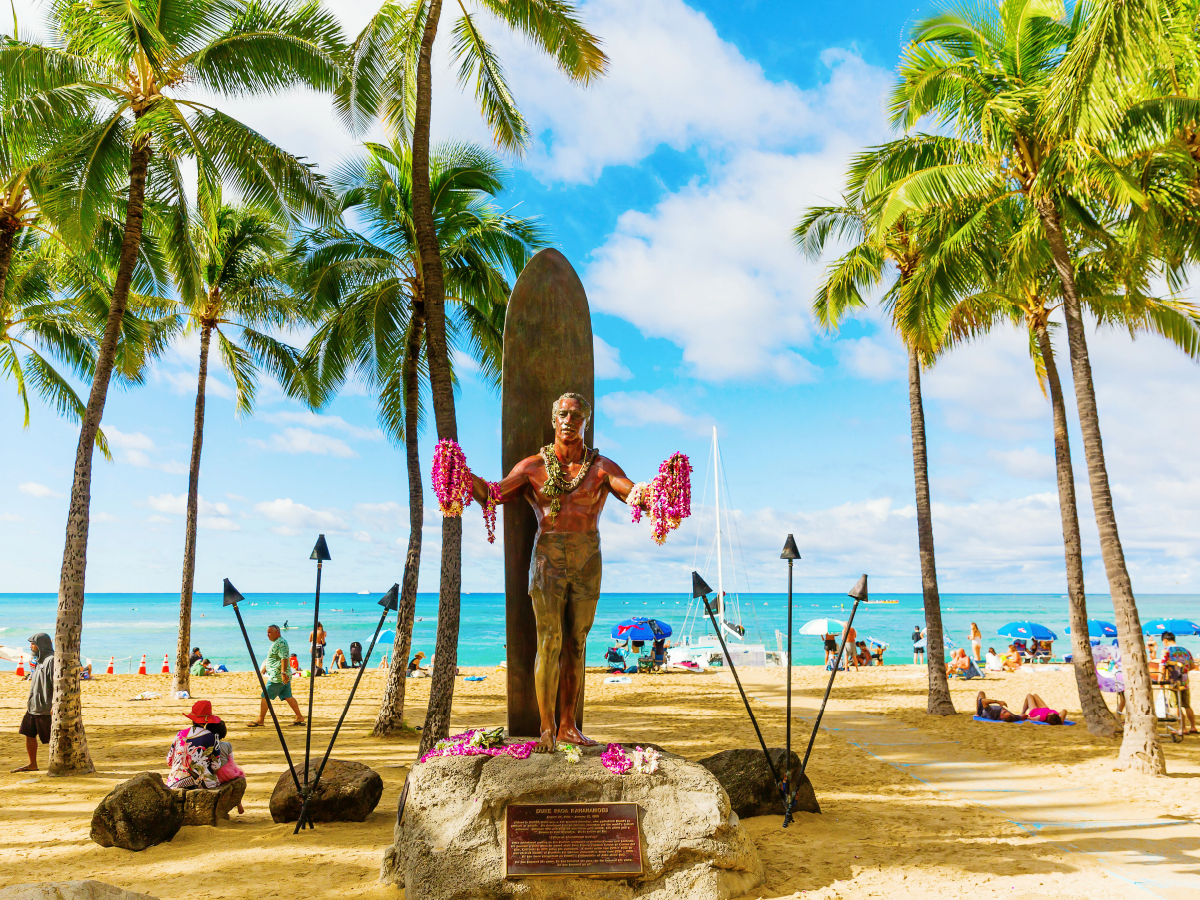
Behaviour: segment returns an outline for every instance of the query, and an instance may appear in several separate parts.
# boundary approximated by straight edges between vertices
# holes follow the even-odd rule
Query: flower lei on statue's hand
[[[547,471],[547,481],[540,491],[552,500],[551,504],[550,517],[554,518],[560,512],[561,504],[560,497],[570,493],[579,487],[599,453],[597,449],[591,448],[585,451],[580,470],[574,478],[568,481],[554,450],[554,444],[542,447],[540,453]]]
[[[431,475],[434,490],[442,515],[446,517],[458,517],[472,501],[472,475],[461,446],[451,439],[438,440],[434,453]],[[496,509],[501,500],[498,484],[488,482],[488,500],[483,506],[483,515],[489,543],[495,542]]]
[[[691,513],[690,502],[691,498],[690,477],[692,470],[688,457],[682,453],[676,453],[660,465],[658,475],[649,482],[636,483],[631,490],[627,499],[633,522],[639,522],[644,509],[650,513],[654,540],[659,544],[663,544],[669,531],[676,529]]]

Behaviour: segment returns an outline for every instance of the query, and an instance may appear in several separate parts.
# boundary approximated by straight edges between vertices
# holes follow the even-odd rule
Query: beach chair
[[[350,658],[349,662],[352,669],[361,667],[363,663],[362,650],[361,642],[355,641],[350,644]]]
[[[649,674],[653,672],[655,666],[653,657],[649,656],[642,656],[638,658],[637,671],[640,674]]]

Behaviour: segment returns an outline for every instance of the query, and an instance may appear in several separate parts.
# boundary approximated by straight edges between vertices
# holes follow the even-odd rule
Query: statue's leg
[[[530,595],[536,622],[537,646],[534,670],[534,681],[540,720],[540,733],[536,752],[552,752],[555,748],[556,722],[555,716],[559,682],[560,659],[563,642],[563,621],[567,590],[564,548],[556,535],[542,535],[534,548],[530,577]]]
[[[565,611],[561,674],[559,689],[559,725],[557,733],[558,740],[586,746],[594,746],[597,742],[585,736],[578,728],[575,715],[577,699],[585,673],[586,639],[594,620],[600,593],[602,566],[598,535],[572,535],[575,544],[572,548],[572,568],[571,589]]]

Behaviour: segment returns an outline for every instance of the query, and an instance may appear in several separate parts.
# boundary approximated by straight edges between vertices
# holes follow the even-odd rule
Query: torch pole
[[[861,599],[855,596],[855,601],[848,621],[844,630],[841,644],[833,663],[833,667],[819,711],[813,726],[808,745],[800,767],[800,773],[803,777],[811,753],[834,681],[841,661],[856,612]],[[797,784],[796,791],[792,794],[785,813],[784,828],[790,822],[799,791],[799,784]]]
[[[319,780],[328,761],[344,720],[349,710],[359,683],[368,665],[373,649],[391,608],[385,608],[373,637],[359,669],[343,711],[338,721],[326,751],[316,771],[311,785],[304,799],[294,833],[298,833],[304,825],[309,801],[318,788]]]
[[[786,795],[791,786],[788,780],[790,769],[792,738],[792,661],[793,647],[792,643],[793,627],[793,560],[788,558],[788,604],[787,627],[787,653],[785,674],[786,684],[786,744],[784,768],[783,788]]]
[[[318,558],[316,580],[313,627],[311,645],[311,657],[309,675],[308,709],[306,727],[304,777],[304,789],[303,796],[306,803],[311,790],[309,779],[310,753],[314,694],[314,684],[316,676],[316,667],[315,663],[318,634],[320,594],[323,561]],[[300,818],[297,832],[304,823],[304,819]],[[316,828],[310,821],[308,826]]]
[[[265,682],[255,656],[249,636],[237,604],[233,603],[233,608],[250,656],[253,668],[260,683],[263,698],[265,699],[290,771],[298,793],[302,792],[300,782],[272,703],[267,691]]]
[[[714,612],[706,593],[703,598],[706,611],[713,625],[726,659],[729,663],[731,672],[757,735],[774,782],[779,787],[780,781],[759,726],[739,678],[723,637],[722,630],[716,619]],[[785,804],[787,799],[784,793]]]

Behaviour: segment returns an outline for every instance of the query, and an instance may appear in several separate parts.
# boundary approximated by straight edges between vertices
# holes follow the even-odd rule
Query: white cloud
[[[706,433],[712,426],[712,421],[708,417],[690,415],[659,393],[654,394],[636,391],[632,392],[616,392],[600,396],[598,403],[600,409],[616,426],[629,427],[653,426],[682,429],[698,434]]]
[[[157,512],[182,516],[186,514],[187,500],[187,494],[174,495],[169,493],[147,497],[147,504]],[[228,517],[233,513],[227,503],[220,502],[212,503],[205,500],[201,494],[198,498],[198,511],[201,516],[214,516]]]
[[[111,446],[120,449],[144,451],[152,451],[156,448],[153,440],[141,432],[124,433],[110,425],[104,425],[103,429]]]
[[[407,506],[394,501],[388,501],[380,503],[359,503],[354,506],[354,514],[362,525],[371,530],[387,532],[403,528],[407,529],[409,512]]]
[[[366,531],[358,531],[353,533],[352,538],[357,542],[370,544],[372,541],[371,535]]]
[[[906,377],[907,360],[900,351],[896,341],[885,343],[874,336],[855,339],[844,338],[838,340],[834,346],[840,363],[855,376],[872,381],[886,381]]]
[[[279,524],[271,530],[281,534],[294,535],[305,529],[313,529],[335,531],[344,531],[348,527],[346,521],[336,512],[316,510],[287,498],[280,498],[275,500],[255,504],[254,510],[266,518]]]
[[[108,523],[121,521],[118,517],[117,517],[105,512],[92,512],[90,515],[90,521],[93,523]]]
[[[323,434],[319,434],[304,428],[285,428],[282,433],[272,435],[269,441],[250,439],[248,443],[261,449],[292,454],[309,453],[347,458],[357,457],[357,453],[343,440]]]
[[[38,498],[62,498],[64,495],[44,485],[34,482],[27,482],[20,485],[18,489],[21,493]]]
[[[1055,462],[1053,456],[1029,446],[1006,451],[992,450],[988,451],[988,457],[1001,465],[1007,473],[1015,477],[1034,480],[1055,479]]]
[[[318,414],[310,411],[283,411],[264,415],[260,418],[266,421],[278,424],[295,424],[310,429],[338,431],[354,438],[376,441],[384,439],[383,432],[377,428],[364,428],[351,424],[339,416]]]
[[[594,373],[597,379],[608,379],[627,380],[633,377],[632,372],[621,362],[619,350],[605,341],[597,335],[593,335]]]

